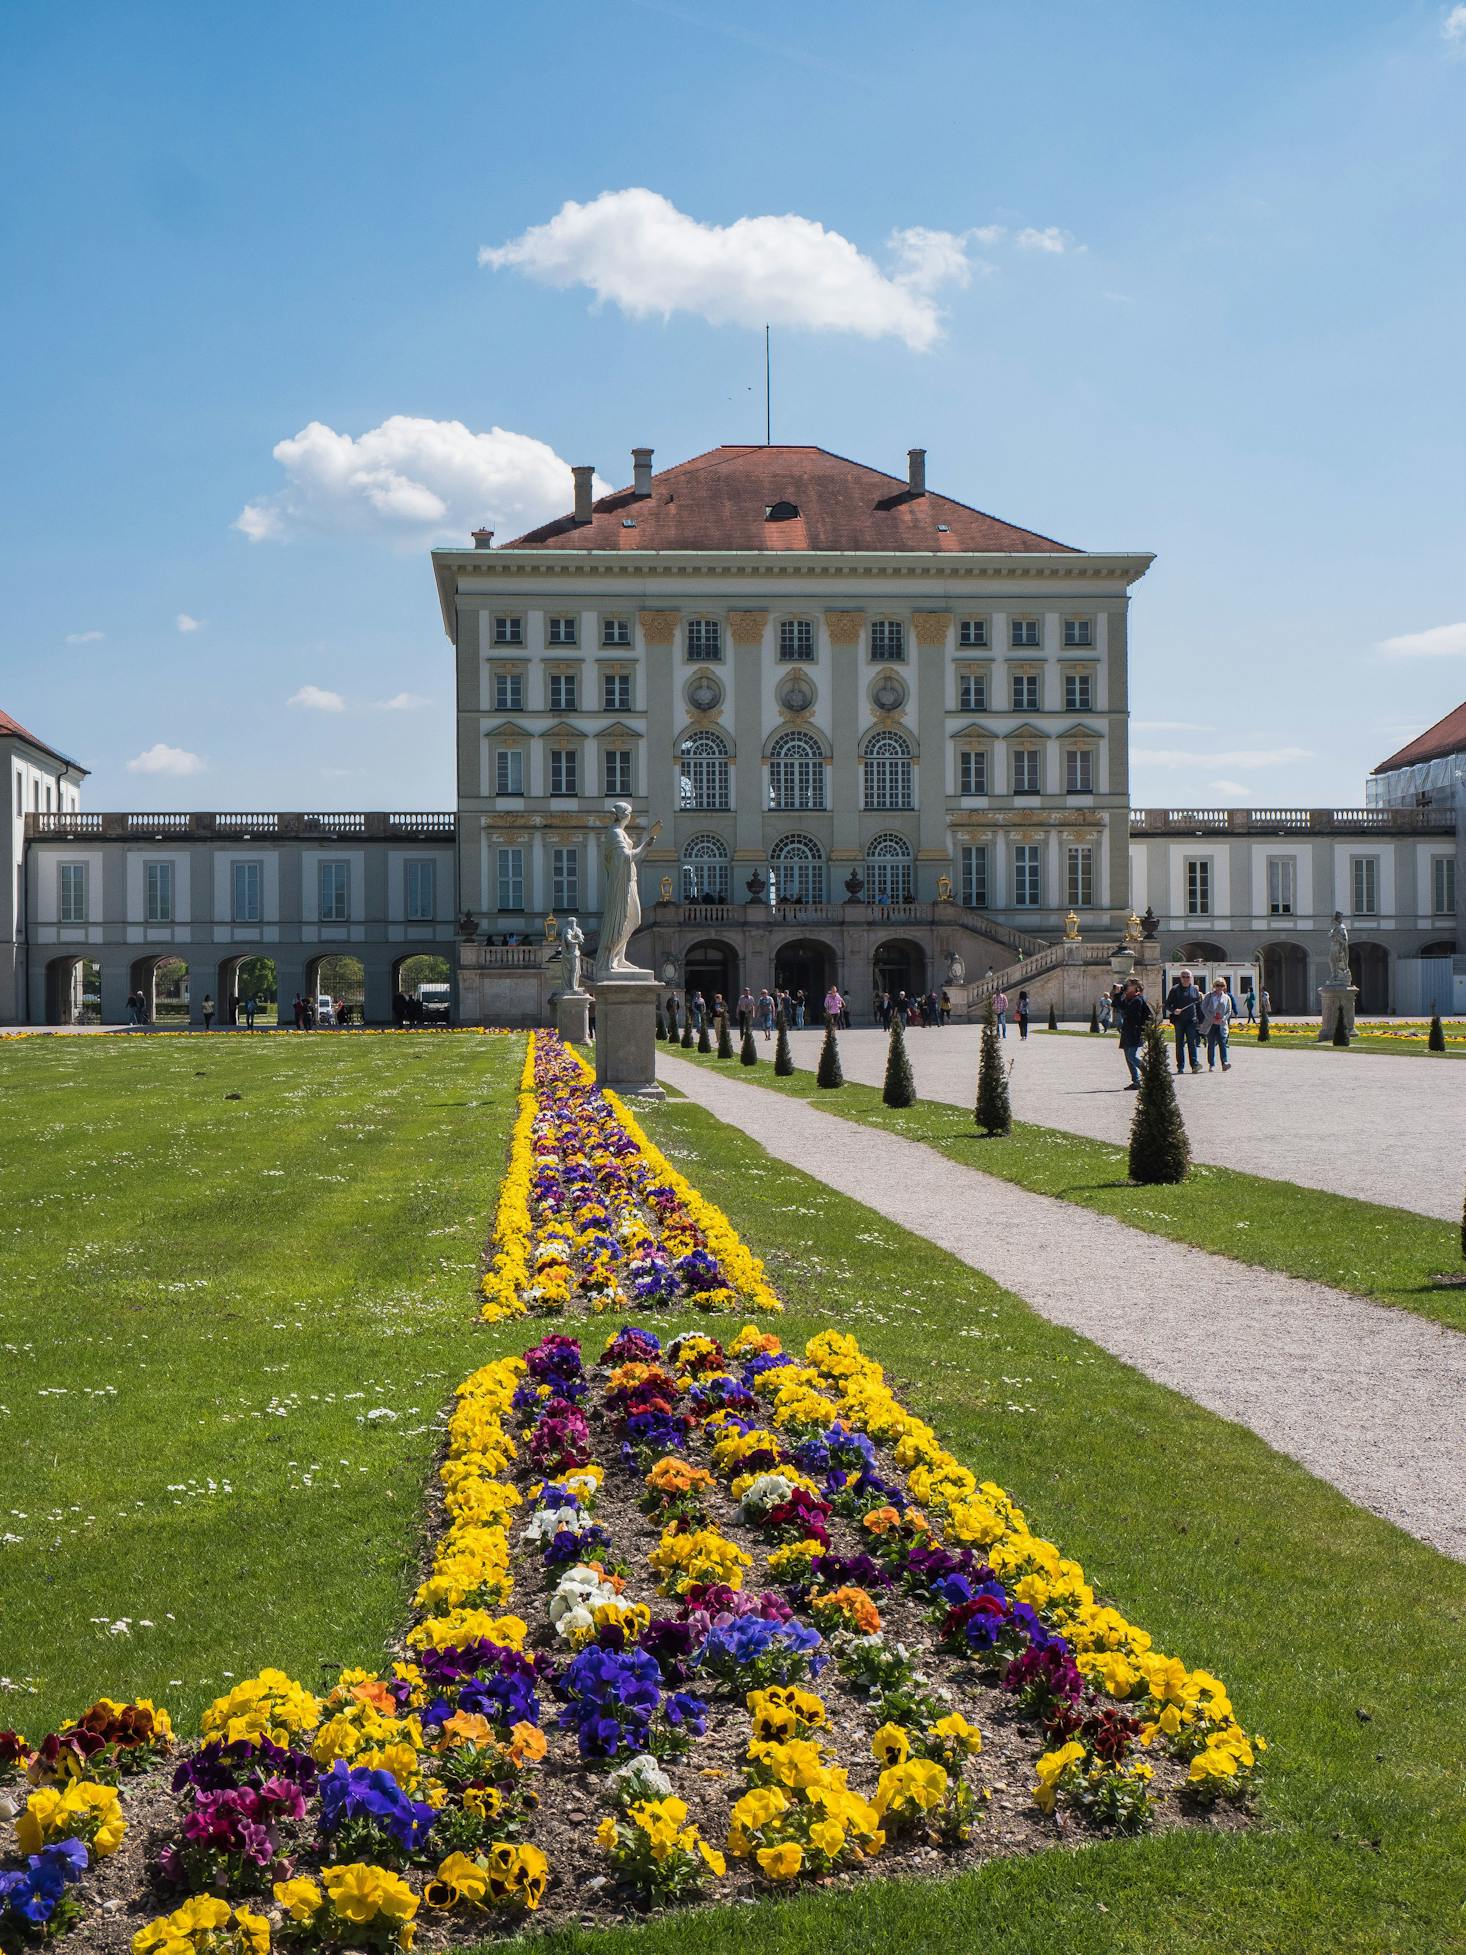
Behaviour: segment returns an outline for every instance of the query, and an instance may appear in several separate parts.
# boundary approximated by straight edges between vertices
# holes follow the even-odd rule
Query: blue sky
[[[681,0],[537,6],[386,0],[212,9],[160,0],[13,0],[0,19],[4,428],[0,705],[93,768],[89,806],[444,807],[452,801],[451,667],[425,551],[485,516],[503,535],[569,502],[562,465],[586,461],[620,484],[636,442],[666,461],[762,433],[761,318],[774,311],[774,438],[821,444],[899,473],[909,445],[926,445],[930,485],[1072,544],[1155,550],[1132,613],[1135,802],[1356,805],[1368,767],[1466,695],[1466,6],[1346,4],[830,4],[760,11]]]

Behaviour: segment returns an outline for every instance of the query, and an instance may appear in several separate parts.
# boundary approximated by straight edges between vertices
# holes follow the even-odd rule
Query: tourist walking
[[[704,996],[699,989],[695,989],[690,995],[688,1001],[694,1031],[700,1033],[702,1028],[706,1007]]]
[[[1098,998],[1096,1006],[1097,1018],[1102,1030],[1108,1030],[1112,1022],[1112,1002],[1108,992],[1102,992]]]
[[[1166,996],[1165,1005],[1166,1016],[1174,1028],[1176,1067],[1178,1075],[1185,1072],[1188,1053],[1192,1074],[1199,1073],[1202,994],[1194,983],[1189,969],[1182,969]]]
[[[211,1028],[215,1010],[214,1000],[211,993],[206,993],[202,1001],[202,1013],[204,1028],[207,1033]]]
[[[796,1029],[804,1029],[806,1022],[806,994],[800,989],[794,993],[794,1021]]]
[[[1021,989],[1018,996],[1016,1014],[1021,1042],[1028,1039],[1030,1012],[1030,1002],[1026,989]]]
[[[246,1029],[254,1029],[256,1010],[256,1001],[252,993],[244,997],[242,1007]]]
[[[755,1023],[765,1041],[771,1037],[775,1021],[775,1004],[772,996],[766,988],[760,992],[755,1009]]]
[[[1254,990],[1249,986],[1246,993],[1246,1021],[1249,1026],[1256,1022],[1256,1003]]]
[[[1202,1016],[1206,1031],[1208,1071],[1214,1070],[1216,1054],[1220,1052],[1223,1072],[1230,1070],[1228,1039],[1229,1023],[1235,1014],[1233,1002],[1223,979],[1217,978],[1203,1001]]]
[[[1144,1030],[1152,1015],[1151,1008],[1144,996],[1139,980],[1132,978],[1127,980],[1115,1005],[1114,1016],[1119,1029],[1119,1044],[1131,1077],[1125,1090],[1138,1090],[1140,1081],[1138,1053],[1144,1038]]]
[[[748,1031],[752,1023],[755,1007],[755,1000],[750,988],[745,985],[739,995],[736,1008],[738,1029],[740,1037]]]
[[[827,1023],[840,1027],[844,1006],[844,1000],[837,987],[832,983],[825,995],[823,1003],[824,1012]]]
[[[1006,1039],[1007,1033],[1007,1019],[1009,1008],[1009,1000],[1006,992],[1000,989],[996,994],[993,1001],[997,1025],[1000,1037]]]
[[[1271,1017],[1271,1007],[1269,992],[1264,988],[1260,991],[1258,1008],[1261,1016]]]
[[[304,1003],[300,994],[295,994],[293,1001],[293,1024],[296,1029],[304,1029]]]
[[[940,995],[940,1021],[942,1025],[950,1024],[952,1006],[949,992],[944,987]]]

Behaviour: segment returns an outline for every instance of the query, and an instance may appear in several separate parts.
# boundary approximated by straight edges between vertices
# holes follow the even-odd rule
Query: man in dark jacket
[[[1139,979],[1129,978],[1114,1007],[1114,1017],[1119,1029],[1119,1044],[1131,1076],[1126,1090],[1139,1090],[1139,1067],[1138,1054],[1144,1038],[1144,1029],[1152,1016],[1151,1008],[1144,996]]]
[[[1165,1006],[1166,1015],[1174,1028],[1176,1065],[1178,1075],[1185,1072],[1188,1052],[1192,1074],[1199,1073],[1202,994],[1193,981],[1191,972],[1183,968],[1167,994]]]

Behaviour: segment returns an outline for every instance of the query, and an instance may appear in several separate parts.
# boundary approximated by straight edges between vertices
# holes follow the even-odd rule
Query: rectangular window
[[[1352,913],[1356,916],[1372,916],[1379,913],[1379,859],[1375,857],[1356,857],[1351,859]]]
[[[1192,916],[1211,915],[1211,863],[1209,859],[1193,859],[1185,861],[1186,889],[1186,913]]]
[[[870,628],[870,659],[897,662],[904,660],[904,626],[898,619],[873,619]]]
[[[1432,859],[1432,913],[1437,916],[1453,916],[1455,912],[1455,858],[1450,856],[1439,856]]]
[[[1269,858],[1267,864],[1267,889],[1268,911],[1269,915],[1292,915],[1295,911],[1295,861],[1291,858]]]
[[[1039,621],[1035,619],[1022,619],[1016,618],[1011,621],[1010,637],[1011,646],[1015,648],[1037,647],[1040,643],[1039,630]]]
[[[1041,887],[1040,870],[1041,850],[1037,844],[1014,846],[1014,904],[1018,907],[1040,907]]]
[[[552,907],[559,912],[575,911],[579,906],[579,848],[574,846],[552,848]]]
[[[511,912],[524,911],[524,850],[518,847],[500,847],[497,851],[496,873],[499,911]]]
[[[86,865],[82,863],[61,863],[59,870],[59,920],[63,923],[81,923],[87,921],[86,884]]]
[[[989,792],[988,781],[988,756],[986,751],[962,751],[959,755],[959,792],[963,795],[985,795]]]
[[[548,684],[549,710],[562,712],[575,711],[577,707],[577,677],[573,674],[550,674]]]
[[[986,676],[981,674],[960,674],[958,685],[959,710],[967,711],[986,711],[988,703],[988,686]]]
[[[603,699],[603,710],[612,712],[630,710],[632,701],[630,673],[603,673],[602,685]]]
[[[1066,648],[1090,647],[1093,643],[1093,630],[1092,621],[1087,618],[1072,618],[1064,620],[1063,633],[1063,641]]]
[[[626,796],[632,794],[632,752],[627,749],[606,749],[604,753],[604,792],[607,797],[618,795]]]
[[[1093,847],[1086,845],[1070,847],[1067,852],[1067,901],[1070,908],[1076,909],[1093,905]]]
[[[262,916],[261,900],[262,864],[257,861],[236,861],[231,866],[231,917],[235,923],[259,923]]]
[[[618,616],[608,616],[603,619],[601,644],[608,647],[628,646],[632,643],[631,626],[629,618]]]
[[[578,619],[573,615],[550,616],[547,621],[547,643],[552,646],[575,646],[578,642]]]
[[[1017,794],[1036,794],[1041,791],[1040,774],[1040,751],[1029,746],[1012,750],[1013,774],[1012,793]]]
[[[521,711],[524,704],[524,675],[517,672],[499,672],[494,675],[494,706],[497,711]]]
[[[149,923],[168,923],[173,921],[173,865],[170,861],[145,864],[145,920]]]
[[[405,913],[407,921],[430,921],[434,919],[436,907],[435,863],[430,860],[406,862],[405,867]]]
[[[719,620],[711,618],[690,618],[686,625],[686,657],[691,661],[713,662],[721,659],[721,632]]]
[[[320,920],[324,922],[344,922],[349,920],[349,865],[345,862],[328,862],[319,864]]]
[[[573,796],[578,794],[578,750],[573,748],[552,748],[550,752],[551,772],[550,792],[552,796]]]
[[[1014,673],[1012,677],[1012,711],[1036,711],[1039,707],[1039,678],[1037,674]]]
[[[782,661],[810,661],[815,657],[812,621],[807,619],[787,618],[780,621],[779,656]]]
[[[1064,678],[1064,704],[1067,711],[1089,711],[1093,709],[1093,676],[1088,673],[1067,673]]]
[[[523,621],[521,617],[510,615],[495,615],[493,622],[493,642],[497,645],[522,645],[524,641],[523,634]]]
[[[1070,748],[1065,751],[1065,775],[1066,793],[1087,793],[1093,791],[1093,752],[1087,748]]]
[[[495,754],[495,793],[501,796],[522,796],[524,792],[524,753],[518,749],[500,749]]]
[[[988,645],[988,635],[987,620],[980,618],[965,618],[959,621],[959,645],[966,647],[982,647]]]
[[[964,845],[960,854],[961,901],[966,908],[985,909],[989,901],[988,851],[985,846]]]

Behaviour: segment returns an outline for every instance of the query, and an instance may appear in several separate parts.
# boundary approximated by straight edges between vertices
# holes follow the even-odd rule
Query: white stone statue
[[[1349,937],[1341,912],[1336,910],[1334,914],[1329,943],[1330,972],[1329,983],[1347,986],[1351,981],[1349,958]]]
[[[562,936],[560,956],[562,991],[578,994],[582,989],[581,978],[582,949],[585,939],[577,918],[573,915],[567,919]]]
[[[628,829],[633,811],[629,802],[619,800],[612,803],[613,821],[606,834],[603,850],[604,883],[599,944],[594,975],[599,979],[640,970],[624,956],[628,944],[641,922],[641,909],[637,881],[637,864],[660,831],[661,821],[654,822],[640,845],[633,843]]]

